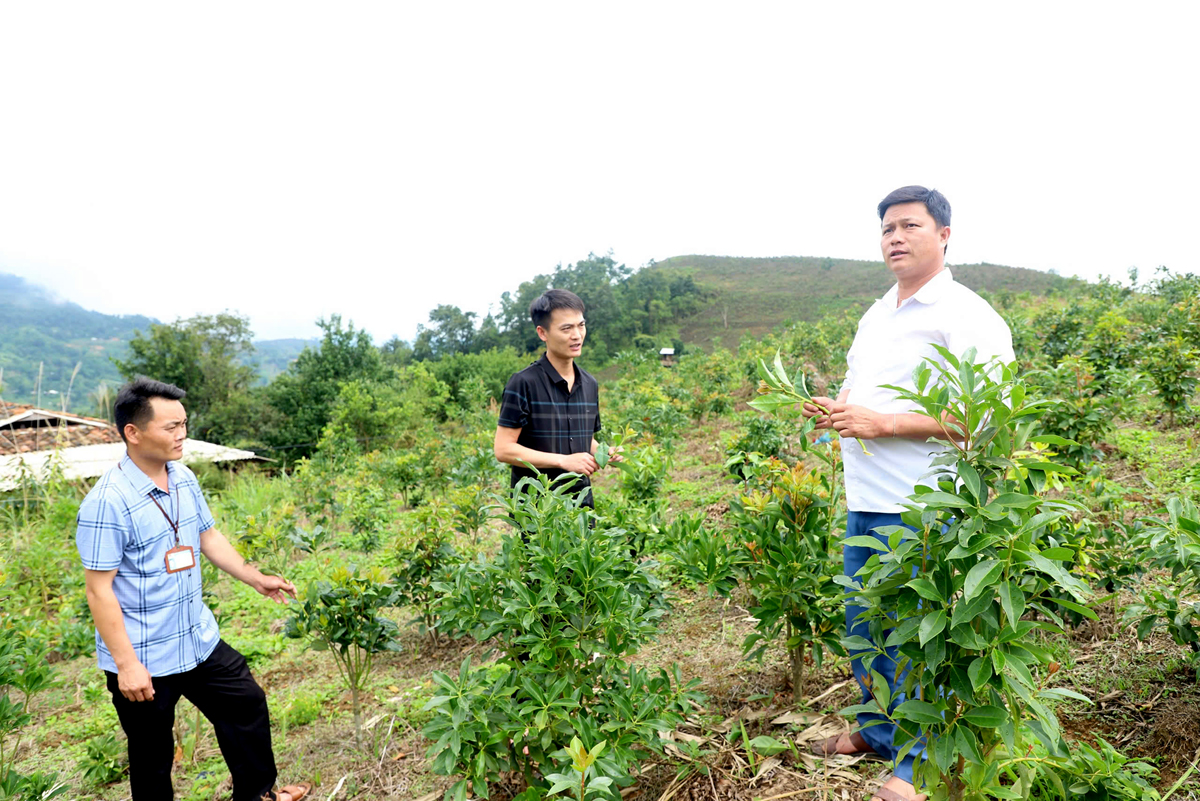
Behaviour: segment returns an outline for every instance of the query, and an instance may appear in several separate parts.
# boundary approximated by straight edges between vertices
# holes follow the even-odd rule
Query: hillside
[[[680,321],[680,338],[687,343],[707,344],[717,337],[728,347],[734,347],[744,334],[757,337],[788,321],[816,320],[828,314],[861,308],[881,296],[895,281],[882,262],[808,257],[743,258],[688,255],[670,258],[657,263],[653,268],[691,275],[697,283],[713,294],[711,302],[695,315]],[[1030,269],[987,264],[950,265],[956,279],[977,292],[1043,295],[1070,291],[1081,282]]]
[[[90,409],[89,395],[102,383],[119,383],[121,378],[110,358],[124,355],[127,343],[136,329],[146,329],[157,320],[139,315],[110,315],[87,310],[77,304],[59,301],[48,291],[17,276],[0,273],[0,367],[3,371],[1,391],[7,401],[23,403],[37,403],[39,363],[42,369],[42,406],[60,407],[67,389],[71,387],[70,408],[77,410]],[[80,367],[72,386],[71,377],[77,363]]]
[[[38,403],[38,373],[41,365],[41,405],[61,409],[70,386],[69,409],[80,412],[90,411],[95,403],[88,397],[103,383],[114,386],[123,380],[111,360],[126,356],[127,343],[138,330],[145,331],[159,320],[141,315],[111,315],[85,309],[77,304],[61,301],[45,289],[18,276],[0,272],[0,396],[9,402]],[[261,383],[265,383],[287,367],[306,345],[314,344],[315,340],[282,339],[254,342],[255,350],[245,361],[258,371]],[[79,371],[72,384],[72,374],[78,363]]]

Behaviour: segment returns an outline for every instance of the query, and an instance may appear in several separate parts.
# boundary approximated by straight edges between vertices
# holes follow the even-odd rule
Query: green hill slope
[[[808,257],[744,258],[691,255],[662,260],[649,269],[662,269],[687,274],[712,294],[712,301],[696,315],[680,321],[680,334],[682,341],[706,345],[717,337],[726,347],[734,347],[743,335],[761,336],[787,321],[814,321],[830,313],[857,313],[886,292],[895,280],[882,262]],[[1043,295],[1070,292],[1082,282],[1030,269],[985,264],[950,265],[956,279],[977,292]]]
[[[113,315],[87,310],[76,304],[60,301],[45,289],[18,276],[0,273],[0,398],[13,403],[34,404],[39,402],[38,381],[41,367],[40,405],[51,408],[62,408],[70,386],[69,409],[81,413],[93,411],[94,404],[90,396],[102,382],[115,387],[123,380],[111,359],[126,357],[128,343],[137,331],[146,331],[159,320],[140,315]],[[261,383],[265,383],[287,367],[306,346],[315,344],[317,340],[282,339],[254,342],[255,350],[243,360],[257,370]],[[72,385],[72,376],[77,364],[79,368]]]

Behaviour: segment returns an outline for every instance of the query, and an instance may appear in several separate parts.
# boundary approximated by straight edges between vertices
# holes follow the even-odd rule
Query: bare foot
[[[871,801],[926,801],[927,794],[917,794],[914,785],[897,777],[892,776],[874,794]]]

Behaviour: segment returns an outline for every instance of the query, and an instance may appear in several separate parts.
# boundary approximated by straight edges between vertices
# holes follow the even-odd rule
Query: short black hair
[[[153,418],[153,408],[151,402],[152,398],[163,398],[169,400],[181,400],[186,396],[186,392],[175,385],[151,379],[144,376],[139,376],[132,381],[122,386],[118,392],[114,404],[114,421],[123,440],[125,440],[125,426],[131,423],[140,428]]]
[[[893,205],[911,202],[920,202],[924,204],[928,213],[940,227],[949,226],[951,221],[951,207],[945,196],[935,189],[930,189],[917,185],[910,185],[895,190],[888,194],[878,205],[878,212],[881,222],[888,208]]]
[[[553,312],[558,309],[572,309],[584,314],[585,307],[581,298],[574,293],[564,289],[548,289],[530,304],[530,316],[535,325],[544,328],[548,326]]]

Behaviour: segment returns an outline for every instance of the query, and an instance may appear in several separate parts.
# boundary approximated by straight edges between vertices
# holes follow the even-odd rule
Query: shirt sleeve
[[[507,383],[503,394],[498,421],[499,427],[524,429],[531,420],[529,394],[524,382],[518,374],[512,376]]]
[[[80,508],[77,519],[76,544],[84,567],[91,570],[106,571],[117,569],[123,560],[125,551],[132,535],[132,525],[123,506],[104,495],[86,498]]]
[[[198,531],[202,533],[215,527],[215,520],[206,502],[198,482],[194,481],[189,484],[194,496],[195,507],[199,520],[198,522],[199,526]]]

